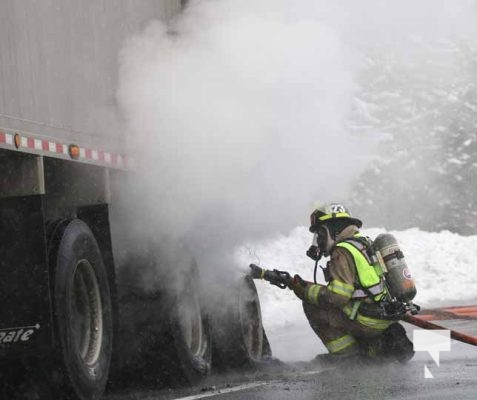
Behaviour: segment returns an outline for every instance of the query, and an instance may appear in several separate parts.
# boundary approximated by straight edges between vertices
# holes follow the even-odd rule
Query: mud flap
[[[51,312],[51,307],[47,258],[46,236],[43,211],[42,196],[36,195],[0,199],[0,292],[2,296],[2,303],[0,309],[0,356],[38,354],[42,352],[46,352],[52,347]]]

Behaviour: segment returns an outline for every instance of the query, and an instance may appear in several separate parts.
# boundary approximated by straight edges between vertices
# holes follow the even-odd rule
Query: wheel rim
[[[261,312],[258,297],[255,291],[247,280],[244,279],[240,287],[239,304],[240,320],[245,347],[251,359],[256,360],[261,359],[263,347],[263,332],[261,320]]]
[[[179,325],[187,346],[193,356],[201,356],[205,353],[207,346],[207,341],[201,315],[201,310],[198,296],[195,292],[190,296],[192,290],[188,290],[185,295],[181,296],[178,306],[178,313]]]
[[[73,278],[72,303],[72,328],[74,342],[78,353],[85,364],[92,367],[97,361],[101,351],[103,332],[102,305],[98,281],[93,266],[86,260],[82,260],[77,263]]]

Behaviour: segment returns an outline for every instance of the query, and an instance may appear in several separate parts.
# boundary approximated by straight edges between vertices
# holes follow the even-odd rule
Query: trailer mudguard
[[[38,355],[51,348],[52,342],[52,309],[49,286],[49,271],[47,261],[47,249],[42,196],[38,195],[0,199],[0,357],[23,356],[30,354]]]

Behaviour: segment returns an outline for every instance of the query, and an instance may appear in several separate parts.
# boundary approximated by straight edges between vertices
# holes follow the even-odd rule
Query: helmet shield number
[[[329,212],[326,214],[331,214],[336,213],[334,214],[341,213],[347,213],[348,211],[343,205],[335,203],[329,205]]]

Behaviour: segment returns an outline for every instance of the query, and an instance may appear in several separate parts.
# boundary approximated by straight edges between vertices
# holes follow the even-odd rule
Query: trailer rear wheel
[[[263,345],[263,330],[260,305],[257,292],[256,293],[255,285],[248,280],[244,280],[240,286],[239,284],[239,297],[238,302],[240,326],[243,339],[243,346],[245,350],[245,355],[248,360],[253,362],[260,361],[262,357]]]
[[[200,289],[198,271],[194,262],[187,273],[187,277],[183,281],[182,286],[175,295],[169,314],[170,337],[172,337],[172,347],[174,355],[167,357],[175,367],[170,371],[173,384],[196,384],[210,372],[212,355],[211,342],[207,314],[203,311]]]
[[[255,367],[263,358],[271,353],[263,326],[259,299],[253,279],[246,277],[237,282],[223,295],[227,297],[221,300],[222,307],[214,309],[213,331],[214,345],[214,361],[219,369]]]
[[[112,320],[111,303],[108,278],[96,240],[87,225],[80,220],[73,220],[66,225],[57,249],[56,260],[54,298],[56,327],[61,351],[58,355],[58,370],[61,381],[61,389],[71,398],[82,400],[100,398],[106,386],[112,349]]]

